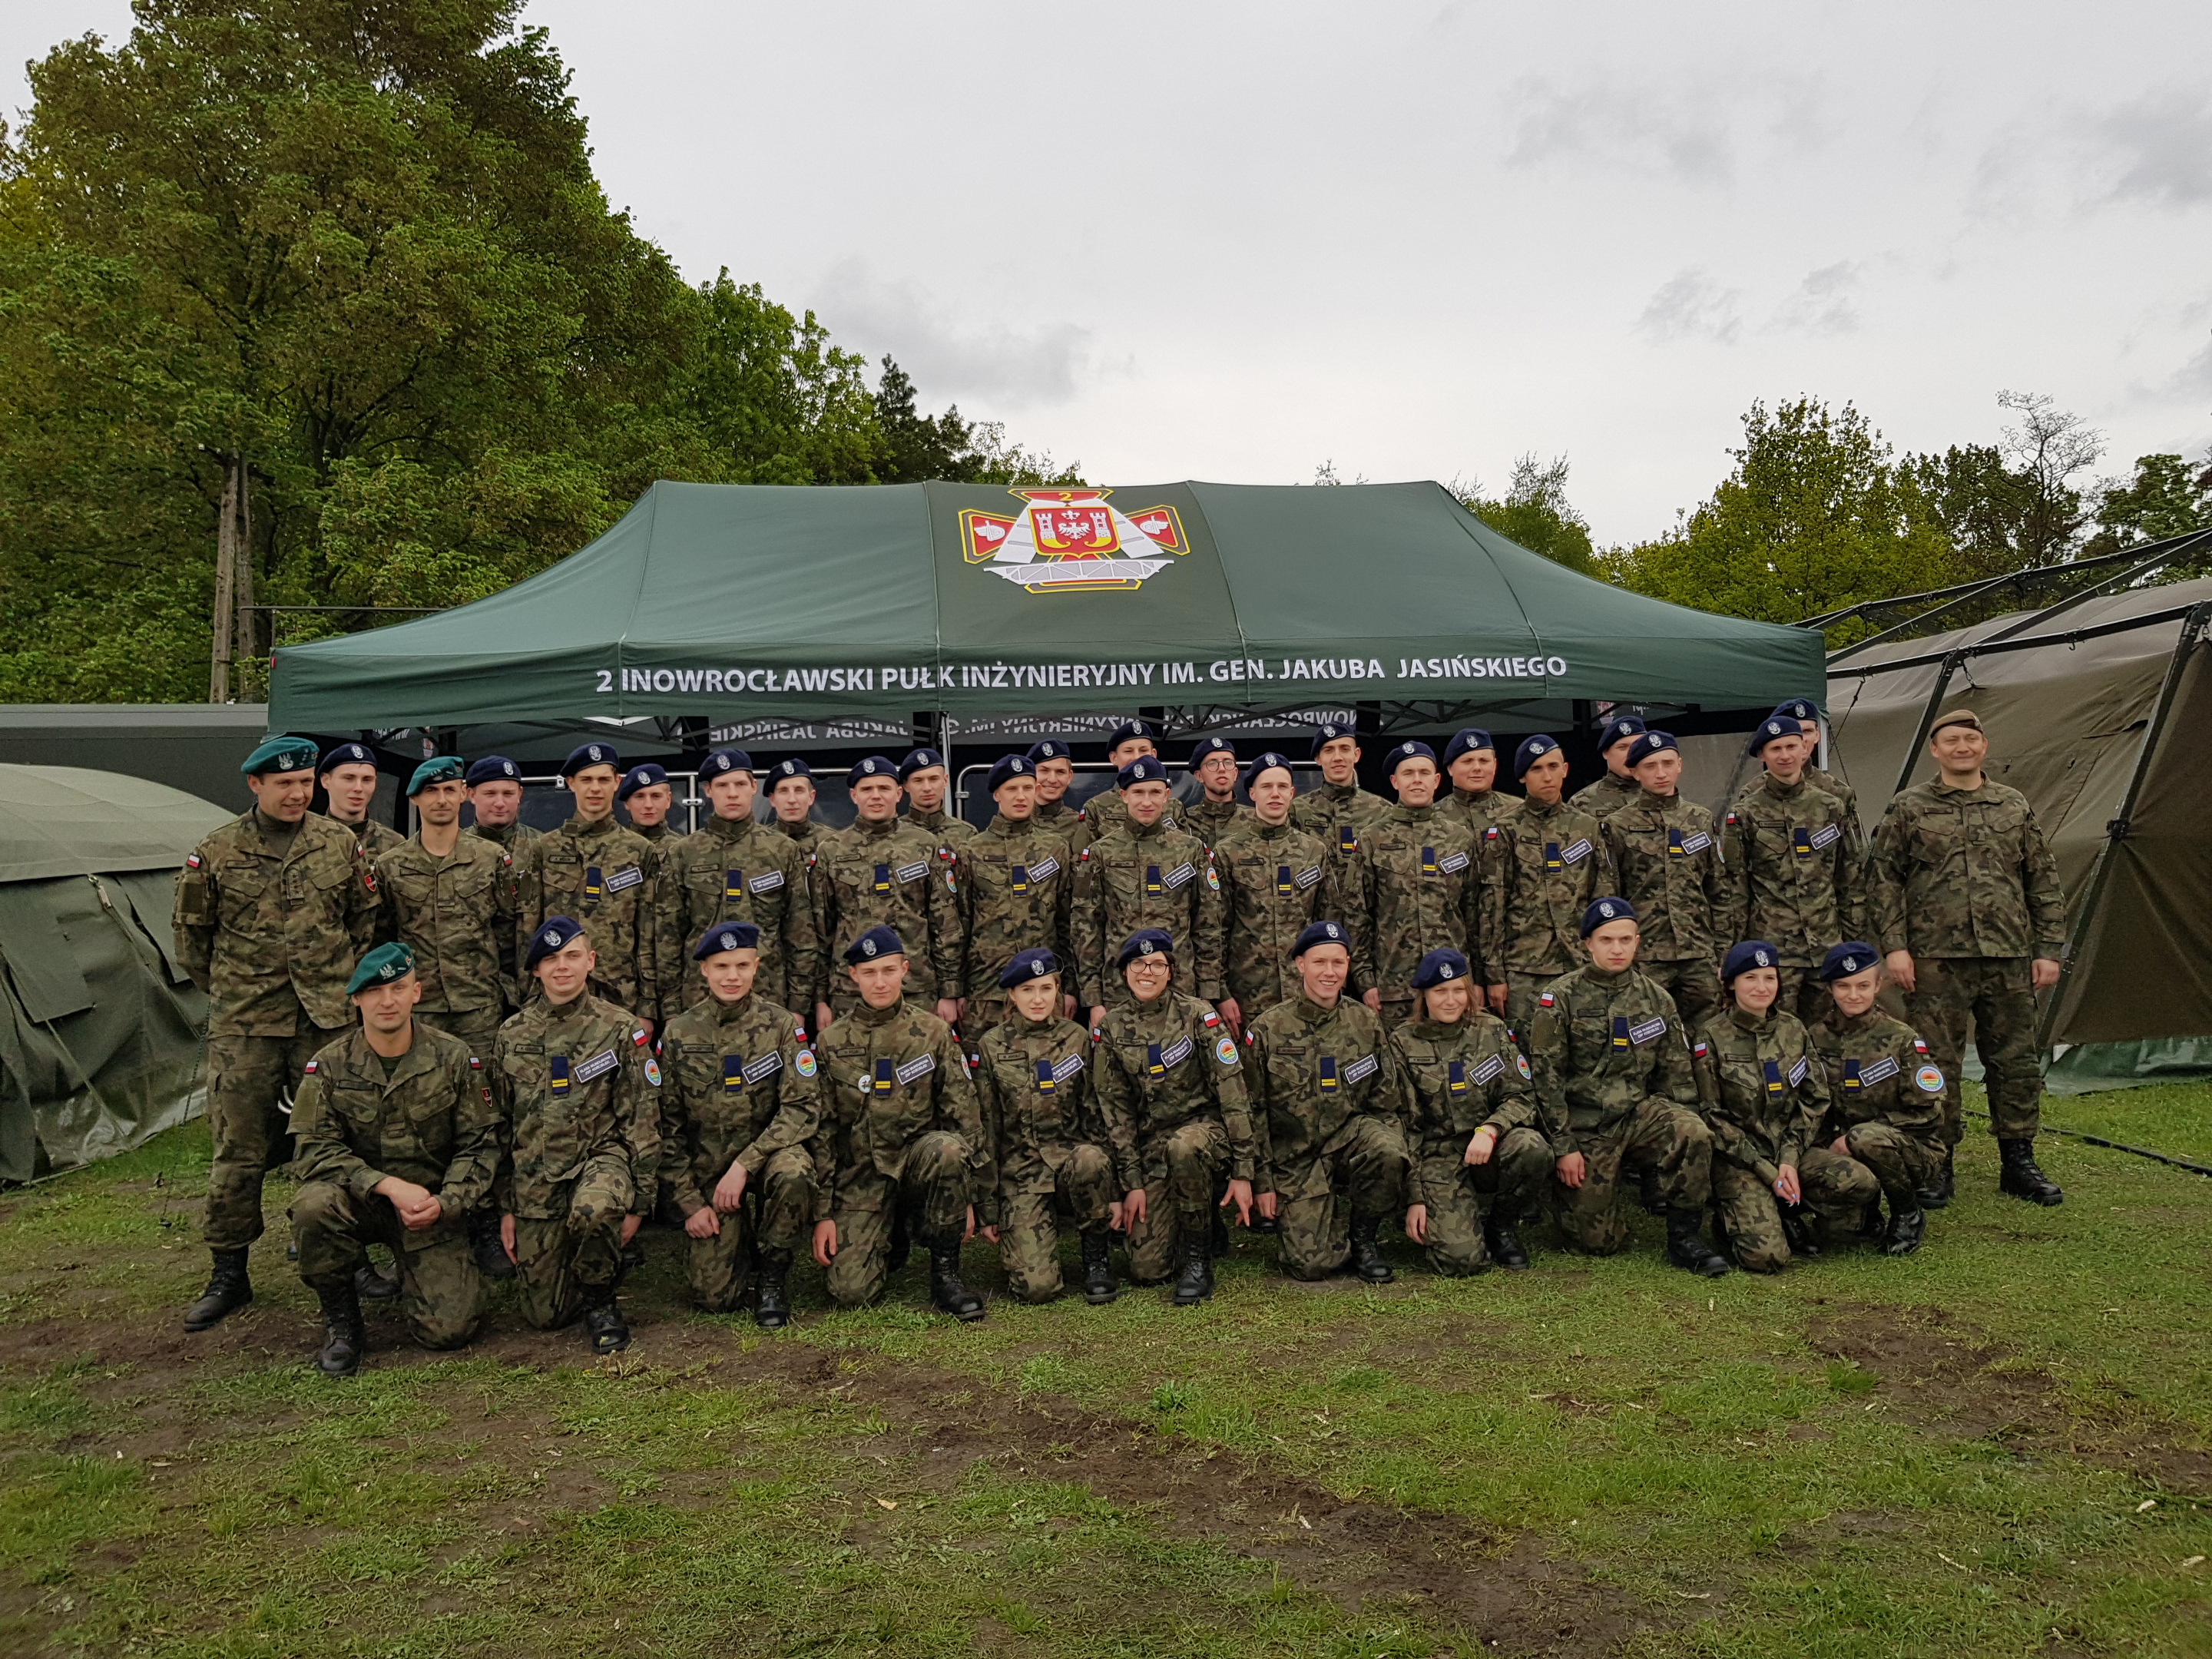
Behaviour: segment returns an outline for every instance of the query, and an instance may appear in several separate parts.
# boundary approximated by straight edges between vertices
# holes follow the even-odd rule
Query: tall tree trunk
[[[241,456],[237,465],[234,574],[236,623],[234,630],[234,693],[266,696],[261,681],[264,663],[256,613],[256,590],[253,565],[250,474]]]
[[[223,484],[218,516],[216,584],[213,610],[213,638],[209,700],[211,703],[227,703],[231,696],[231,669],[236,600],[236,575],[240,559],[237,506],[243,471],[240,458],[232,453],[223,456]]]

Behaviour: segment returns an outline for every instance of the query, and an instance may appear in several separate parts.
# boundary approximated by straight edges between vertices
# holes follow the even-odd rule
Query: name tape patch
[[[748,890],[757,895],[773,890],[782,886],[786,878],[781,871],[773,871],[750,878],[746,884]]]
[[[1446,854],[1439,860],[1437,867],[1441,873],[1454,874],[1468,867],[1470,861],[1469,855],[1462,852],[1455,852]]]
[[[1479,1087],[1500,1076],[1504,1070],[1505,1061],[1500,1054],[1493,1054],[1485,1059],[1469,1075],[1469,1081]]]
[[[1300,890],[1306,890],[1321,881],[1322,873],[1321,867],[1317,865],[1309,866],[1298,872],[1295,878],[1295,885]]]
[[[1194,878],[1196,872],[1194,866],[1185,861],[1167,872],[1164,878],[1164,885],[1171,891]]]
[[[1684,855],[1692,855],[1711,847],[1712,843],[1711,836],[1702,830],[1685,838],[1680,844]]]
[[[1166,1068],[1172,1068],[1188,1057],[1194,1048],[1192,1040],[1186,1035],[1164,1048],[1161,1054],[1161,1065]]]
[[[1842,832],[1840,826],[1830,824],[1814,832],[1810,838],[1810,844],[1814,850],[1822,850],[1833,843],[1840,836]]]
[[[1593,850],[1592,844],[1587,838],[1580,838],[1562,850],[1560,856],[1564,863],[1571,866],[1588,857]]]
[[[902,1064],[896,1070],[895,1075],[899,1085],[909,1085],[934,1070],[933,1054],[925,1053]]]
[[[580,1084],[590,1082],[614,1070],[619,1063],[618,1057],[614,1050],[608,1048],[574,1068],[572,1074],[574,1080]]]
[[[1655,1015],[1651,1018],[1632,1025],[1629,1030],[1630,1041],[1639,1046],[1648,1043],[1663,1035],[1668,1027],[1666,1017]]]
[[[1343,1073],[1344,1081],[1348,1085],[1358,1083],[1378,1071],[1379,1062],[1374,1055],[1362,1056],[1346,1066]]]
[[[1788,1080],[1792,1088],[1801,1085],[1805,1079],[1809,1071],[1809,1060],[1802,1055],[1788,1072]]]
[[[1042,882],[1059,872],[1060,867],[1055,856],[1048,856],[1044,860],[1029,867],[1029,877],[1032,883]]]
[[[605,885],[608,893],[617,893],[641,884],[645,878],[643,871],[640,866],[631,866],[618,871],[606,879]]]
[[[1052,1067],[1052,1074],[1055,1083],[1064,1083],[1084,1069],[1085,1061],[1080,1053],[1072,1053],[1055,1062]]]
[[[783,1064],[780,1053],[772,1050],[755,1059],[742,1068],[741,1076],[747,1085],[755,1084],[779,1071]]]
[[[1862,1087],[1869,1087],[1899,1075],[1901,1067],[1895,1056],[1884,1056],[1860,1068],[1858,1076]]]
[[[929,866],[925,860],[897,866],[895,872],[896,878],[902,883],[921,879],[927,874]]]

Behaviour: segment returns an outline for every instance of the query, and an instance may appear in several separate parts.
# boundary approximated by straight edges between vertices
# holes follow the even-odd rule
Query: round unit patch
[[[661,1075],[656,1060],[649,1055],[645,1061],[644,1071],[647,1079],[651,1085],[657,1087],[661,1084]]]
[[[1219,1062],[1225,1066],[1236,1065],[1237,1058],[1234,1042],[1226,1036],[1218,1040],[1215,1047],[1215,1053]]]
[[[1532,1073],[1529,1063],[1525,1054],[1516,1054],[1515,1062],[1519,1073],[1524,1080],[1531,1079]]]
[[[1942,1093],[1945,1085],[1944,1077],[1940,1069],[1932,1064],[1917,1068],[1915,1077],[1917,1086],[1924,1092],[1934,1094]]]
[[[794,1068],[801,1077],[811,1078],[816,1074],[817,1066],[815,1058],[810,1049],[801,1047],[798,1051],[794,1062]]]

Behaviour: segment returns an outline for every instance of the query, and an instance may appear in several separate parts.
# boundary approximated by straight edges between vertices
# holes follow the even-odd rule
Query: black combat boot
[[[2000,1191],[2044,1206],[2056,1206],[2063,1202],[2063,1190],[2040,1170],[2033,1154],[2033,1140],[2032,1137],[1999,1139],[2002,1168]]]
[[[1891,1218],[1882,1246],[1885,1255],[1900,1256],[1917,1251],[1923,1241],[1926,1222],[1924,1212],[1916,1208],[1909,1208],[1893,1200]]]
[[[511,1279],[515,1274],[515,1265],[509,1260],[501,1239],[500,1218],[496,1211],[487,1207],[471,1212],[466,1224],[472,1258],[480,1273],[493,1279]]]
[[[395,1299],[401,1294],[402,1284],[397,1273],[386,1273],[372,1261],[355,1271],[354,1280],[356,1293],[364,1301],[386,1301]]]
[[[1369,1284],[1387,1284],[1394,1281],[1394,1272],[1380,1253],[1376,1235],[1380,1224],[1379,1216],[1353,1219],[1351,1229],[1351,1263],[1357,1276]]]
[[[349,1282],[337,1289],[316,1288],[325,1326],[325,1340],[316,1358],[317,1368],[326,1376],[339,1377],[355,1375],[368,1346],[359,1298],[353,1283]]]
[[[1879,1197],[1865,1206],[1861,1213],[1857,1227],[1858,1235],[1862,1239],[1873,1240],[1882,1237],[1884,1227],[1883,1200]],[[1903,1195],[1905,1208],[1917,1208],[1917,1194],[1909,1188]],[[1896,1208],[1896,1200],[1892,1199],[1892,1209]]]
[[[1516,1230],[1517,1215],[1499,1206],[1486,1220],[1484,1229],[1486,1243],[1491,1256],[1498,1265],[1509,1270],[1528,1270],[1531,1261]]]
[[[1084,1270],[1084,1292],[1087,1302],[1095,1306],[1112,1303],[1118,1297],[1118,1286],[1110,1263],[1110,1238],[1103,1225],[1096,1230],[1085,1229],[1079,1235]]]
[[[618,1306],[616,1285],[589,1289],[582,1316],[585,1330],[596,1354],[611,1354],[627,1349],[630,1340],[630,1332]]]
[[[1637,1166],[1638,1177],[1640,1202],[1646,1211],[1654,1215],[1665,1215],[1667,1208],[1660,1185],[1660,1172],[1656,1164],[1647,1163]]]
[[[1923,1210],[1945,1208],[1952,1200],[1954,1191],[1954,1148],[1946,1146],[1942,1166],[1929,1186],[1920,1189],[1917,1195],[1918,1206]]]
[[[1814,1212],[1802,1203],[1793,1205],[1778,1201],[1778,1206],[1787,1243],[1793,1256],[1808,1260],[1818,1259],[1822,1252],[1815,1228]]]
[[[757,1270],[754,1318],[759,1328],[772,1330],[784,1328],[791,1319],[784,1286],[792,1258],[789,1253],[780,1251],[762,1251]]]
[[[184,1323],[188,1332],[200,1332],[212,1328],[231,1312],[249,1304],[254,1299],[247,1272],[247,1247],[213,1250],[213,1268],[209,1284],[202,1297],[188,1309]]]
[[[931,1244],[931,1300],[935,1308],[966,1323],[985,1317],[986,1308],[982,1297],[965,1285],[960,1273],[961,1244],[957,1237],[950,1242]]]
[[[1173,1287],[1173,1305],[1180,1307],[1194,1306],[1210,1297],[1214,1287],[1214,1277],[1211,1264],[1212,1258],[1206,1233],[1186,1222],[1183,1231],[1183,1265]]]
[[[1677,1208],[1668,1212],[1668,1257],[1672,1263],[1688,1271],[1709,1278],[1722,1276],[1730,1272],[1730,1262],[1712,1249],[1699,1231],[1702,1212],[1696,1208]]]

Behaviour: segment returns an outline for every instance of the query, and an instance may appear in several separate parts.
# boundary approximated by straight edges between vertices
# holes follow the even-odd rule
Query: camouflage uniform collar
[[[544,1012],[545,1018],[558,1023],[578,1016],[592,1000],[588,988],[568,1003],[556,1004],[544,993],[541,985],[537,994],[537,1000]]]
[[[1037,818],[1049,821],[1062,817],[1073,817],[1074,813],[1063,797],[1048,802],[1040,800],[1036,808],[1034,816]]]
[[[626,826],[633,833],[649,842],[657,842],[672,837],[672,833],[667,821],[664,819],[661,823],[653,825],[641,825],[633,822]]]
[[[1029,817],[1017,820],[1008,817],[1002,812],[994,813],[990,827],[992,832],[1005,836],[1024,836],[1036,833],[1038,828],[1038,816],[1034,813]]]
[[[1339,802],[1347,801],[1364,793],[1355,776],[1354,781],[1340,785],[1323,781],[1321,789],[1333,799]]]
[[[1334,1006],[1325,1009],[1315,1003],[1301,990],[1291,998],[1300,1018],[1308,1024],[1318,1024],[1335,1017],[1345,1007],[1345,999],[1340,995]]]
[[[1405,823],[1420,823],[1434,815],[1436,810],[1434,802],[1420,806],[1411,805],[1401,802],[1394,805],[1391,810],[1393,822]]]
[[[923,811],[909,805],[904,815],[909,821],[934,832],[940,831],[949,826],[952,820],[942,808]]]
[[[1019,1034],[1025,1036],[1052,1035],[1063,1022],[1056,1012],[1049,1012],[1042,1019],[1032,1020],[1010,1006],[1011,1022]]]
[[[1776,1025],[1779,1011],[1779,997],[1776,1004],[1771,1006],[1764,1015],[1752,1015],[1737,1005],[1731,1003],[1728,1016],[1739,1030],[1755,1036],[1771,1030]]]
[[[1471,1010],[1469,1015],[1464,1016],[1458,1021],[1449,1024],[1433,1019],[1425,1015],[1410,1021],[1404,1029],[1412,1036],[1431,1042],[1446,1042],[1474,1030]]]
[[[1531,794],[1524,799],[1523,815],[1532,815],[1540,818],[1548,817],[1569,809],[1571,803],[1564,793],[1557,801],[1547,802]]]
[[[409,1079],[433,1068],[434,1063],[430,1054],[431,1045],[422,1038],[425,1028],[416,1022],[409,1050],[397,1058],[388,1079],[383,1073],[384,1058],[368,1042],[365,1030],[357,1024],[347,1040],[346,1062],[356,1071],[375,1079],[386,1094]]]
[[[878,1009],[861,1001],[851,1014],[841,1017],[840,1021],[850,1018],[867,1026],[878,1027],[887,1024],[906,1012],[905,1000],[902,995],[901,1000],[888,1007]]]
[[[1472,805],[1485,805],[1499,793],[1494,787],[1480,790],[1470,790],[1454,785],[1452,788],[1452,797],[1455,800]]]
[[[1634,963],[1616,973],[1604,969],[1595,962],[1586,959],[1580,971],[1582,975],[1589,982],[1610,988],[1623,983],[1637,972]]]
[[[1280,823],[1271,823],[1255,811],[1248,834],[1261,840],[1279,840],[1288,835],[1295,827],[1287,817]]]
[[[895,835],[901,826],[901,819],[896,815],[884,820],[873,821],[856,817],[851,831],[857,836],[877,839],[884,839]]]
[[[1680,804],[1683,799],[1679,791],[1671,794],[1661,795],[1644,788],[1639,783],[1637,787],[1638,799],[1632,805],[1663,812]]]
[[[1992,787],[1992,781],[1984,772],[1979,784],[1970,789],[1960,787],[1944,781],[1940,775],[1928,786],[1931,793],[1944,799],[1971,799],[1982,796]]]
[[[1125,815],[1123,822],[1127,833],[1138,840],[1165,833],[1170,826],[1168,816],[1164,814],[1148,825],[1139,823],[1133,817]]]
[[[714,1006],[718,1024],[727,1024],[743,1018],[752,1011],[756,1001],[755,993],[751,992],[733,1002],[724,1002],[710,992],[707,1000]]]
[[[297,844],[300,832],[305,829],[309,814],[295,823],[283,823],[266,817],[257,805],[246,813],[246,821],[252,826],[263,846],[271,852],[283,853]]]
[[[586,838],[599,838],[622,828],[611,813],[602,819],[588,820],[573,813],[562,826],[564,831],[573,836]]]
[[[1831,1030],[1840,1035],[1855,1035],[1869,1031],[1887,1022],[1889,1018],[1878,1002],[1871,1006],[1863,1013],[1846,1018],[1838,1018],[1840,1011],[1833,1007],[1832,1004],[1826,1023]]]
[[[762,826],[749,813],[741,818],[728,818],[717,815],[710,816],[702,827],[703,831],[726,842],[736,841],[750,836]]]
[[[1138,1019],[1155,1019],[1166,1013],[1173,1013],[1177,1005],[1176,993],[1172,978],[1158,996],[1149,1001],[1136,1001],[1132,992],[1132,1002],[1127,1006]]]
[[[1785,784],[1771,771],[1762,774],[1762,787],[1770,794],[1780,799],[1793,799],[1808,787],[1808,778],[1802,771],[1795,783]]]
[[[365,814],[362,819],[350,821],[337,818],[335,813],[325,813],[325,815],[341,825],[358,842],[367,836],[372,820]]]

